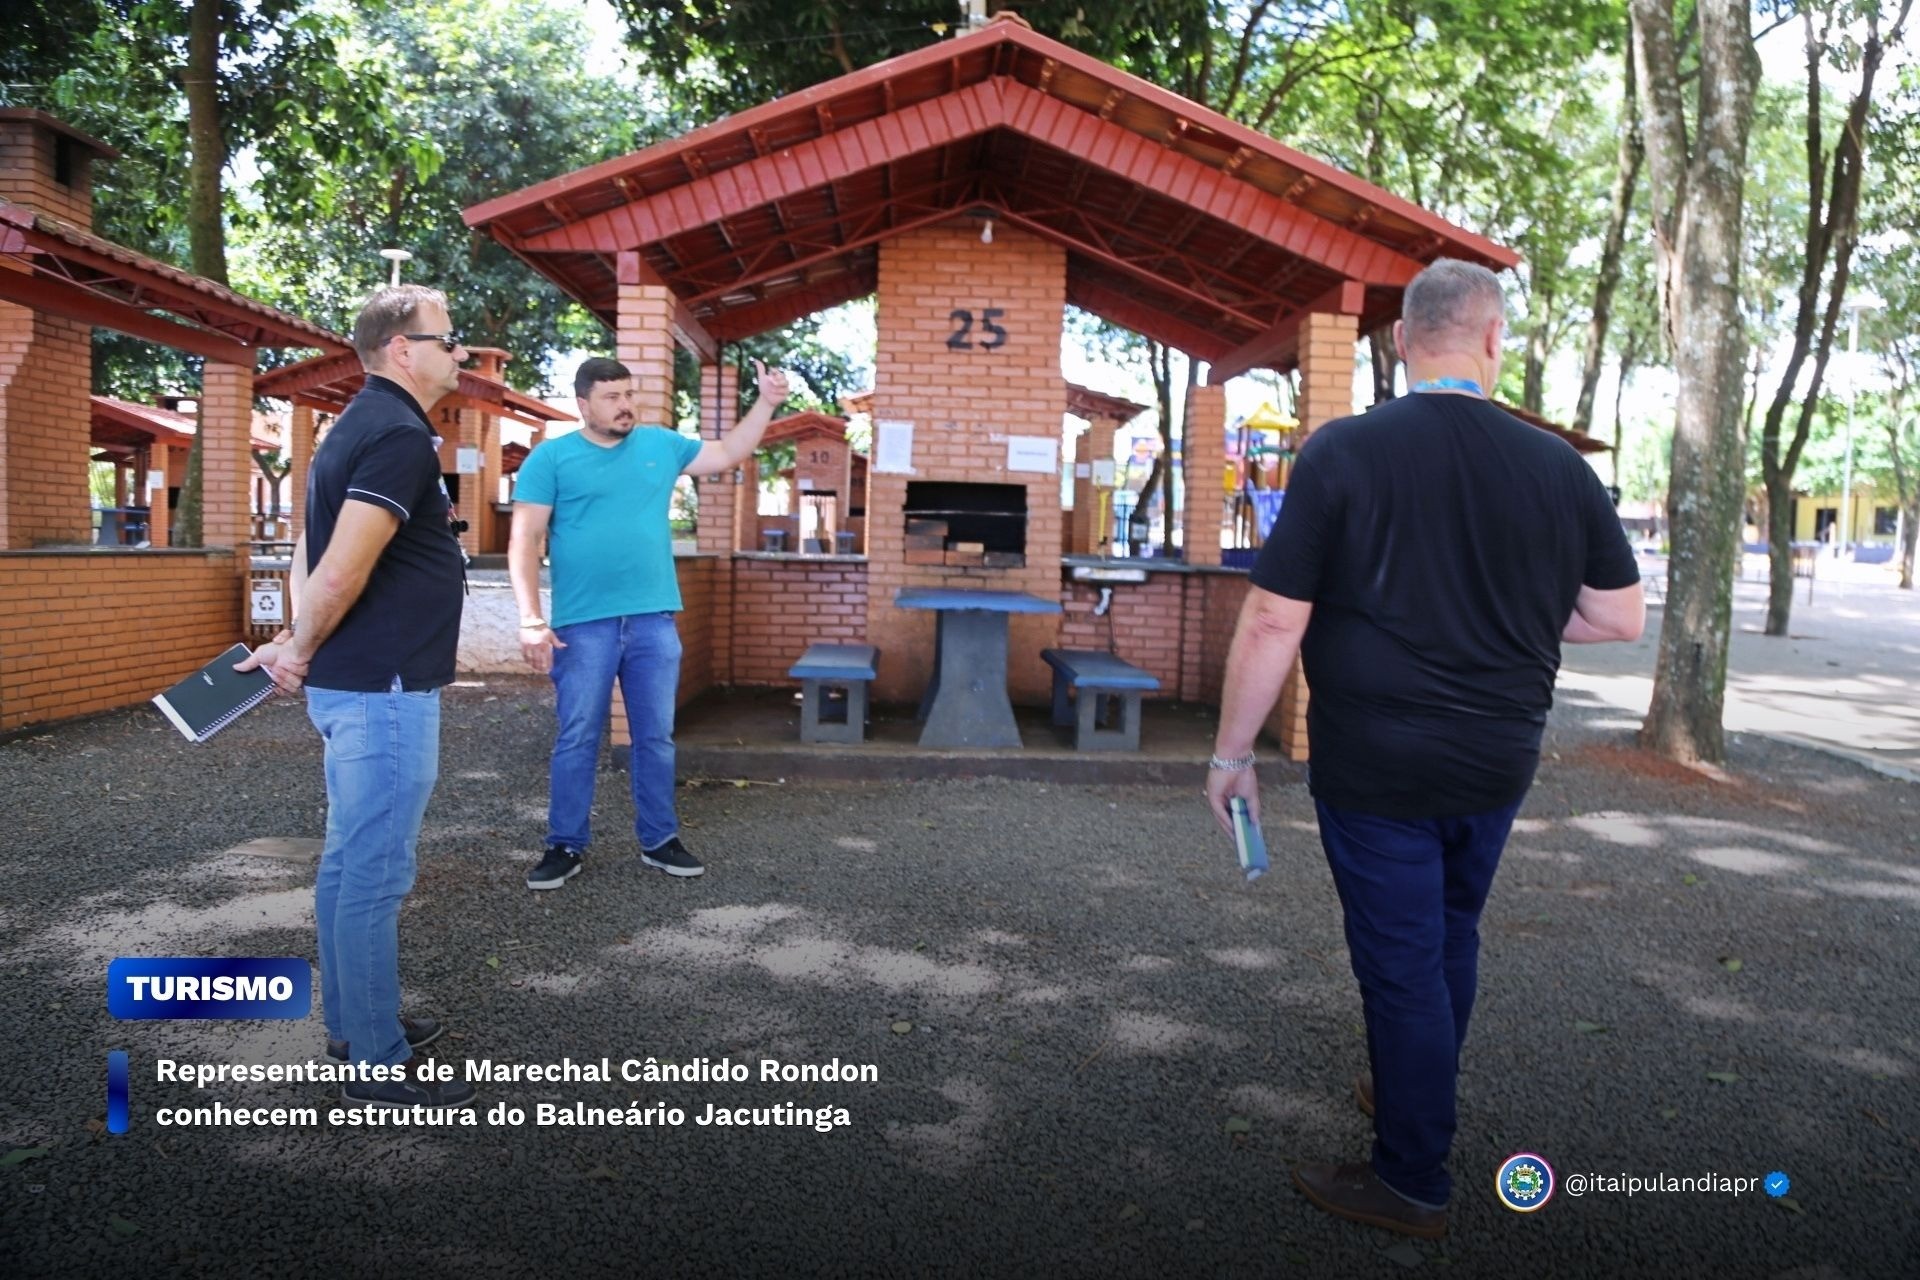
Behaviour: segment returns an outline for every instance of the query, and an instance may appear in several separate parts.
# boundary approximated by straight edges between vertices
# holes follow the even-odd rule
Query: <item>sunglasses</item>
[[[419,334],[409,333],[397,335],[408,341],[423,341],[439,343],[447,353],[451,353],[462,344],[461,336],[453,331],[443,334]]]

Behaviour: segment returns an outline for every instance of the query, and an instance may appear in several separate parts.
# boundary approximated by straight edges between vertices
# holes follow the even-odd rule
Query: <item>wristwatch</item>
[[[521,629],[530,629],[538,630],[550,628],[547,620],[538,616],[522,617],[520,624]]]

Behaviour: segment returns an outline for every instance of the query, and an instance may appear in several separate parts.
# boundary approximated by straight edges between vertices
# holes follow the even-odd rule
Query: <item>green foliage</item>
[[[657,75],[674,83],[675,98],[704,119],[736,112],[948,38],[959,30],[960,12],[955,0],[883,0],[851,5],[828,0],[684,0],[669,5],[639,0],[613,0],[628,27],[630,43]],[[1224,24],[1230,6],[1199,0],[1115,0],[1101,5],[1079,0],[1030,0],[1010,6],[989,2],[989,11],[1012,6],[1034,29],[1145,75],[1186,59],[1198,66],[1198,51],[1216,21]]]
[[[386,281],[383,247],[403,247],[415,254],[402,276],[446,290],[454,320],[471,346],[503,347],[515,356],[505,376],[522,389],[541,385],[545,352],[603,346],[605,331],[583,309],[532,273],[489,236],[465,229],[460,213],[468,206],[655,141],[685,124],[632,77],[595,73],[590,39],[573,12],[539,0],[397,0],[358,16],[354,47],[359,57],[377,57],[387,69],[391,145],[342,159],[322,205],[305,218],[275,217],[266,207],[246,238],[254,253],[254,286],[292,309],[344,330],[365,294]]]
[[[190,165],[183,86],[189,5],[162,1],[52,0],[38,8],[29,39],[8,49],[5,100],[46,109],[118,149],[120,157],[94,167],[94,222],[97,233],[160,260],[183,265],[189,260],[187,191]],[[304,0],[253,0],[222,5],[219,98],[224,147],[234,166],[259,175],[249,184],[225,180],[228,229],[243,243],[246,229],[270,220],[307,227],[328,217],[338,190],[338,177],[347,158],[384,151],[391,136],[390,89],[382,63],[350,48],[349,12],[341,6]],[[137,399],[194,385],[200,361],[177,352],[102,332],[95,341],[95,389]],[[233,282],[269,301],[299,303],[244,269]]]

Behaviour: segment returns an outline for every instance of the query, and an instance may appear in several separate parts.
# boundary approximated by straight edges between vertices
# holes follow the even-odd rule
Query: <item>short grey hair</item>
[[[1489,320],[1505,317],[1505,297],[1496,275],[1484,266],[1457,259],[1439,257],[1409,282],[1403,297],[1402,318],[1407,346],[1427,352],[1442,351],[1478,332]]]
[[[352,344],[362,363],[369,368],[384,361],[384,349],[393,337],[410,331],[421,308],[427,304],[447,308],[447,299],[441,291],[415,284],[404,284],[379,289],[364,302],[353,325]]]

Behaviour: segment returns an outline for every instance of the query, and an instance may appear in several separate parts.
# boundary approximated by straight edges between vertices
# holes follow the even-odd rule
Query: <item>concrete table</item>
[[[1007,688],[1008,614],[1015,613],[1062,613],[1060,603],[1019,592],[933,588],[906,588],[895,594],[896,607],[934,610],[938,614],[934,674],[922,700],[920,714],[925,723],[919,742],[924,748],[1022,747]]]

